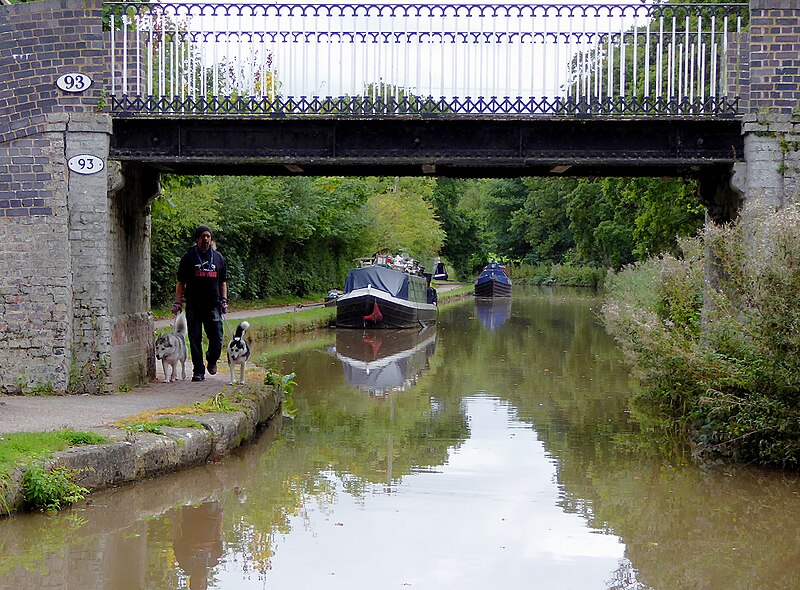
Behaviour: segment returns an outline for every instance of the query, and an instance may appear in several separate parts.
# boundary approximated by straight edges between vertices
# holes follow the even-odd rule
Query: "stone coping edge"
[[[246,442],[254,438],[261,426],[267,424],[281,411],[282,393],[270,386],[248,387],[248,396],[239,404],[245,407],[244,411],[190,415],[162,415],[166,417],[188,418],[199,422],[204,428],[161,427],[163,434],[145,433],[134,433],[115,427],[93,428],[89,430],[107,437],[110,442],[100,445],[76,446],[54,454],[48,461],[48,470],[59,465],[75,472],[75,482],[91,492],[126,484],[218,460]],[[23,511],[26,507],[22,485],[23,469],[17,469],[7,482],[5,489],[0,488],[0,517]]]

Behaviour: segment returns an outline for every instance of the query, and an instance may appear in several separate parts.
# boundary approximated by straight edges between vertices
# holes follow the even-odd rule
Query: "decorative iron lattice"
[[[413,115],[445,116],[490,115],[529,116],[533,115],[562,116],[647,116],[663,115],[684,116],[703,115],[707,116],[732,117],[738,113],[738,99],[732,98],[681,99],[621,97],[594,99],[568,97],[555,99],[489,98],[415,99],[390,97],[373,99],[369,97],[290,97],[286,98],[230,97],[195,98],[114,96],[112,100],[112,110],[122,116],[143,113],[159,113],[179,115],[255,115],[288,116],[313,115],[369,117]]]
[[[595,5],[461,4],[233,4],[108,2],[112,71],[111,107],[119,115],[239,116],[243,115],[326,116],[470,115],[517,116],[731,116],[737,113],[741,68],[741,33],[748,16],[748,4],[599,4]]]

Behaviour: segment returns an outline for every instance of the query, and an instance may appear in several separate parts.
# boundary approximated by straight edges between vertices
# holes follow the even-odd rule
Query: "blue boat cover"
[[[493,279],[494,280],[500,283],[511,284],[511,280],[508,276],[503,268],[498,263],[491,263],[485,267],[475,282],[475,284],[483,283]]]
[[[425,294],[427,286],[424,278],[411,275],[400,271],[378,266],[351,269],[347,275],[344,288],[345,293],[349,293],[354,290],[365,288],[369,286],[386,292],[394,296],[405,300],[416,301],[420,300],[419,290],[422,289],[422,297],[421,301],[425,301]],[[414,280],[421,284],[409,290],[409,283]]]

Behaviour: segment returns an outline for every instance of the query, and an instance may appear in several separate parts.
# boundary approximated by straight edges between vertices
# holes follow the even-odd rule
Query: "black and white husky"
[[[238,383],[245,384],[245,371],[247,362],[250,356],[250,351],[248,343],[244,338],[244,333],[249,327],[248,321],[242,321],[237,327],[234,335],[227,348],[227,357],[230,370],[231,378],[230,384],[236,384],[235,369],[238,365],[239,371],[239,378]]]
[[[185,380],[186,376],[185,366],[187,359],[187,349],[186,340],[187,328],[186,319],[184,313],[180,313],[175,318],[172,332],[158,337],[155,343],[156,358],[161,360],[164,374],[164,382],[167,383],[177,381],[177,368],[179,362],[181,366],[181,378]],[[167,370],[171,368],[171,373]]]

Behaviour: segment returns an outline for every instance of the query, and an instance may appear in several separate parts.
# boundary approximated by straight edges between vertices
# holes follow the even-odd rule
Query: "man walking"
[[[202,346],[203,329],[209,341],[206,357],[207,369],[210,375],[216,374],[218,361],[222,351],[223,332],[222,315],[227,313],[227,268],[223,256],[213,248],[213,232],[208,226],[202,225],[197,228],[193,236],[195,243],[182,257],[178,268],[175,300],[172,311],[176,315],[181,312],[184,298],[186,303],[186,315],[193,371],[192,381],[205,381],[205,368]]]

